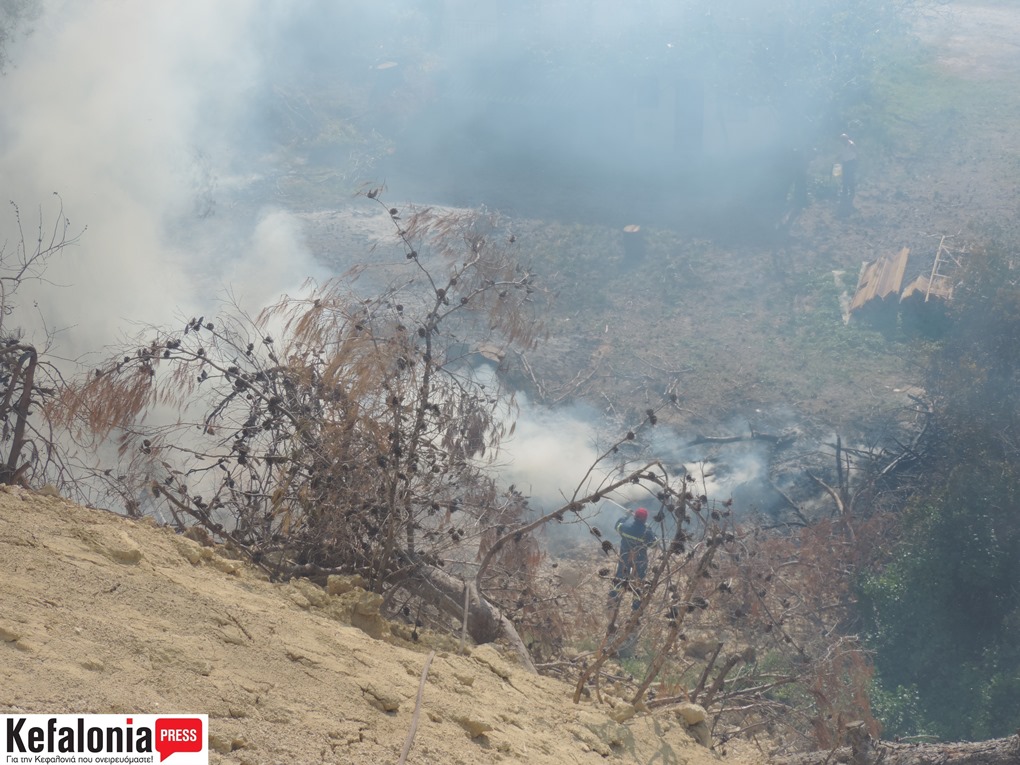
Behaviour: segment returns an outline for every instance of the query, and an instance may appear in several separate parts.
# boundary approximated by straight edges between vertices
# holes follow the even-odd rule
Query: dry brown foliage
[[[482,534],[513,521],[523,505],[518,496],[500,493],[477,459],[496,447],[509,422],[513,404],[492,379],[476,376],[464,357],[473,342],[526,348],[540,335],[542,298],[531,273],[512,257],[512,248],[497,219],[478,213],[414,210],[406,221],[394,208],[389,211],[403,249],[401,260],[385,266],[394,281],[373,298],[357,296],[352,275],[309,287],[306,298],[285,297],[255,318],[229,306],[214,320],[195,316],[179,330],[158,331],[98,369],[63,400],[63,418],[82,442],[98,442],[111,435],[118,439],[121,464],[102,473],[132,512],[156,512],[180,526],[197,522],[245,552],[276,577],[339,571],[363,576],[372,588],[383,592],[409,580],[418,565],[441,567],[470,559]]]
[[[667,587],[672,610],[690,611],[695,587],[680,588],[680,572],[689,565],[705,566],[715,552],[694,554],[689,544],[713,545],[716,526],[700,515],[704,500],[693,498],[684,479],[677,486],[657,461],[630,468],[618,452],[632,431],[599,457],[561,508],[529,520],[527,500],[513,489],[500,490],[481,458],[492,454],[512,424],[513,399],[500,390],[498,377],[477,376],[463,357],[473,344],[526,349],[541,334],[542,296],[531,273],[512,258],[512,241],[495,218],[475,213],[415,209],[407,218],[388,208],[405,257],[383,268],[393,280],[376,297],[357,296],[349,277],[310,287],[306,298],[285,298],[253,319],[230,307],[214,320],[192,317],[180,330],[155,332],[98,369],[63,399],[63,418],[81,441],[93,444],[113,435],[119,444],[120,464],[99,472],[130,513],[152,512],[181,528],[194,522],[240,550],[274,577],[357,574],[385,597],[393,612],[453,628],[455,618],[479,641],[518,634],[505,613],[545,652],[554,653],[563,645],[562,623],[537,598],[542,553],[534,535],[548,522],[585,521],[585,513],[612,491],[635,484],[646,486],[679,525],[698,519],[699,533],[678,530],[648,592]],[[640,427],[654,426],[657,412],[649,409]]]
[[[855,522],[851,533],[844,518],[824,519],[806,526],[767,530],[750,521],[734,524],[728,506],[703,497],[687,501],[687,513],[699,533],[691,535],[692,523],[683,524],[689,535],[684,555],[674,556],[660,548],[650,567],[639,610],[631,614],[626,599],[623,610],[594,611],[591,604],[604,600],[606,585],[598,586],[597,567],[604,580],[612,571],[597,551],[577,562],[571,581],[580,583],[567,589],[554,580],[535,593],[539,603],[555,594],[562,619],[555,625],[563,653],[542,655],[545,670],[573,680],[577,699],[584,693],[599,694],[603,685],[634,703],[657,707],[684,702],[695,702],[708,709],[716,740],[763,733],[788,751],[832,747],[842,742],[849,724],[859,721],[875,736],[879,731],[867,697],[873,670],[870,657],[853,633],[854,582],[858,572],[880,563],[895,524],[889,516],[879,514]],[[673,527],[668,515],[658,529],[668,541]],[[592,633],[602,636],[592,646]]]
[[[830,747],[840,741],[848,723],[863,720],[874,733],[878,732],[867,697],[872,671],[870,659],[853,634],[853,589],[855,578],[882,529],[882,518],[873,517],[849,534],[846,519],[822,520],[790,532],[751,530],[742,534],[740,553],[729,558],[721,571],[726,583],[725,605],[719,620],[729,634],[755,656],[755,662],[744,666],[723,686],[729,721],[741,728],[760,726],[774,733],[793,735],[792,745],[809,748]]]

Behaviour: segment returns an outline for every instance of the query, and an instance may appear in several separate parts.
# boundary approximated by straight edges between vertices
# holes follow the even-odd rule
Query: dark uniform
[[[619,562],[613,580],[613,587],[609,594],[611,606],[621,590],[629,589],[637,594],[636,586],[645,578],[648,564],[648,549],[657,542],[657,537],[647,526],[647,511],[639,507],[632,516],[621,518],[615,527],[621,538]],[[640,598],[635,596],[631,607],[636,610],[640,605]]]

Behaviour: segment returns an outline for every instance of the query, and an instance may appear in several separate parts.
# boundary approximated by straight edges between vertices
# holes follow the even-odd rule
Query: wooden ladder
[[[946,237],[944,234],[940,239],[924,299],[927,303],[933,292],[938,296],[948,298],[952,291],[953,283],[952,278],[960,264],[960,260],[945,244]]]

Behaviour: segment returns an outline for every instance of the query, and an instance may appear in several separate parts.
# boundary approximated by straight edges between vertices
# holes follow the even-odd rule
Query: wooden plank
[[[900,291],[910,250],[904,246],[896,255],[884,256],[873,262],[864,264],[860,275],[857,290],[848,310],[852,313],[874,300],[884,300],[891,295],[898,296]]]

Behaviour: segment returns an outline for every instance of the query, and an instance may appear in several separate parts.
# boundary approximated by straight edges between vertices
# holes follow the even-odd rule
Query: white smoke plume
[[[12,65],[0,80],[0,171],[4,196],[18,203],[31,250],[39,217],[49,228],[61,213],[52,193],[58,193],[73,233],[83,232],[77,245],[51,261],[44,283],[26,285],[20,300],[24,307],[36,301],[50,331],[57,331],[66,356],[96,351],[139,326],[167,324],[180,316],[202,311],[229,289],[248,309],[300,284],[316,269],[287,215],[273,210],[241,227],[217,214],[211,197],[220,178],[229,178],[248,140],[242,115],[261,72],[257,45],[288,4],[242,0],[177,0],[173,2],[120,2],[116,0],[53,0],[46,2],[30,33],[9,50]],[[0,234],[9,254],[18,238],[13,214],[0,215]],[[18,319],[31,323],[30,313]]]
[[[518,392],[514,433],[502,443],[496,465],[504,485],[512,485],[531,499],[530,503],[539,511],[548,512],[567,502],[578,485],[583,484],[580,496],[593,492],[607,475],[618,475],[622,458],[628,458],[626,469],[634,469],[651,460],[660,460],[674,480],[686,474],[694,481],[688,485],[691,491],[717,502],[734,499],[737,512],[762,509],[764,503],[774,501],[774,493],[767,489],[768,447],[760,442],[744,441],[720,445],[692,444],[696,435],[680,433],[666,423],[638,429],[635,441],[625,441],[619,453],[597,466],[586,481],[585,476],[601,454],[634,426],[612,421],[593,407],[581,403],[552,408],[535,403]],[[643,504],[654,512],[659,507],[655,496],[645,487],[627,486],[610,495],[595,511],[591,521],[606,530],[624,512]]]
[[[302,237],[302,217],[273,207],[232,210],[227,202],[275,161],[261,111],[274,71],[342,59],[332,32],[361,44],[346,76],[389,71],[367,66],[371,57],[400,51],[374,50],[370,40],[392,38],[388,27],[400,14],[424,12],[404,2],[365,6],[308,0],[43,0],[32,33],[9,47],[7,73],[0,78],[0,170],[4,197],[18,203],[29,250],[34,247],[36,223],[50,230],[64,210],[72,234],[83,232],[77,244],[53,260],[43,282],[26,284],[19,296],[23,312],[9,320],[33,332],[38,343],[46,331],[56,332],[62,354],[71,358],[100,351],[141,327],[171,325],[194,315],[215,315],[217,300],[229,296],[251,314],[321,273]],[[506,484],[514,483],[540,507],[553,507],[571,494],[603,448],[621,435],[621,424],[607,422],[592,408],[547,409],[523,399],[515,435],[504,444],[502,459]],[[663,457],[676,466],[714,457],[683,446],[691,440],[660,426],[647,436],[648,456]],[[739,470],[716,470],[707,492],[725,498],[734,482],[754,475],[762,462],[749,450]],[[9,257],[20,237],[11,211],[0,212],[0,243]],[[605,29],[636,22],[622,6],[604,6]],[[647,492],[614,496],[623,505],[649,501]],[[551,11],[545,29],[567,31],[570,25]],[[458,50],[448,47],[444,53],[449,71],[470,69],[456,66]],[[331,47],[316,49],[312,37]]]

